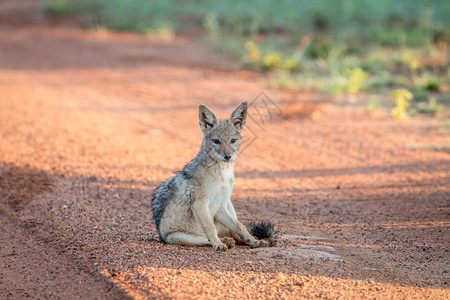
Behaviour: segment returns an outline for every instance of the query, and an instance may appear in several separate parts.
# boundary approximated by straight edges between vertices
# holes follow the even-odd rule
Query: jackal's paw
[[[271,244],[268,241],[264,240],[256,240],[249,243],[249,244],[252,248],[261,247],[267,247]]]
[[[226,248],[231,249],[235,247],[235,240],[231,237],[225,237],[220,239],[222,243],[223,243],[228,247]]]
[[[223,251],[223,252],[227,251],[228,247],[224,243],[220,242],[212,245],[214,250],[219,251]]]
[[[269,242],[269,246],[271,247],[275,247],[277,244],[277,239],[273,238],[265,238],[267,239],[263,239],[268,242]]]

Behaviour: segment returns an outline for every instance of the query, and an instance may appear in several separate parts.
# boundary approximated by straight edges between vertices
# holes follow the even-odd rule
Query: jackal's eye
[[[230,142],[233,144],[236,142],[236,139],[233,138],[233,140],[232,138]]]
[[[213,139],[213,142],[216,144],[220,144],[220,140],[218,139]]]

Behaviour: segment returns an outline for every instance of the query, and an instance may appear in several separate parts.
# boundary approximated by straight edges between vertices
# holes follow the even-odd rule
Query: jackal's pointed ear
[[[245,129],[248,112],[248,106],[247,102],[242,102],[241,104],[237,106],[231,114],[229,120],[229,122],[235,126],[238,130],[242,130]]]
[[[205,136],[210,132],[213,127],[219,124],[219,122],[215,114],[207,107],[203,105],[199,105],[199,124],[203,134]]]

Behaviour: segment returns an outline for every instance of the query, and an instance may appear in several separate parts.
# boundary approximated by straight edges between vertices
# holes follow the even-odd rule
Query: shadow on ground
[[[295,276],[313,276],[339,278],[346,280],[374,280],[382,284],[405,284],[415,287],[430,286],[448,288],[448,281],[443,266],[448,256],[448,242],[445,238],[449,224],[446,218],[446,208],[438,205],[425,216],[407,221],[390,219],[390,214],[395,214],[395,200],[383,195],[377,198],[386,200],[349,203],[344,197],[338,200],[325,198],[314,201],[298,199],[285,199],[281,205],[279,200],[260,202],[254,199],[239,198],[239,190],[235,201],[239,215],[244,215],[243,221],[249,221],[248,215],[254,212],[262,217],[269,215],[279,226],[282,236],[277,249],[273,248],[268,257],[266,249],[252,250],[248,247],[240,246],[226,253],[218,253],[207,247],[195,248],[166,245],[156,241],[157,233],[151,218],[150,199],[156,182],[122,181],[111,178],[72,176],[51,173],[31,167],[2,163],[0,167],[0,186],[2,214],[23,228],[29,239],[43,242],[57,253],[56,259],[67,259],[89,274],[104,275],[122,289],[130,290],[144,290],[159,276],[182,280],[196,278],[195,272],[199,272],[211,280],[217,277],[231,278],[242,275],[249,281],[277,280],[280,271],[294,289],[306,284]],[[293,257],[285,254],[301,245],[329,247],[329,252],[342,258],[338,261]],[[348,216],[357,216],[360,209],[373,209],[378,218],[356,220]],[[429,191],[423,196],[445,204],[448,191],[438,192]],[[384,167],[375,167],[364,170],[370,172],[383,172]],[[310,232],[320,237],[314,240],[306,238]],[[414,269],[418,276],[411,276],[406,269]],[[417,198],[407,193],[399,196]],[[442,164],[436,163],[434,167],[442,168]],[[303,234],[300,238],[291,237],[297,234]],[[159,292],[149,288],[150,294]],[[431,166],[423,163],[424,170]]]

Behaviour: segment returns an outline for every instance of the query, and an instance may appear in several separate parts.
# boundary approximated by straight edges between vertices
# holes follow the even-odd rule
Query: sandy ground
[[[45,298],[75,299],[216,298],[422,298],[449,299],[450,199],[450,153],[422,146],[415,150],[407,145],[445,145],[450,141],[442,117],[417,117],[400,122],[393,121],[385,111],[369,116],[357,98],[325,101],[312,95],[292,94],[266,89],[258,75],[239,70],[237,66],[214,56],[209,48],[181,37],[167,40],[120,33],[83,31],[76,20],[47,20],[33,12],[31,2],[2,1],[0,5],[0,225],[0,299]],[[198,104],[206,104],[224,119],[240,101],[252,101],[246,140],[236,166],[236,183],[232,198],[241,222],[268,219],[276,223],[281,237],[277,247],[255,249],[239,246],[225,253],[214,252],[210,247],[184,247],[159,243],[149,204],[153,189],[197,154],[202,140],[197,118]]]

